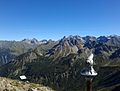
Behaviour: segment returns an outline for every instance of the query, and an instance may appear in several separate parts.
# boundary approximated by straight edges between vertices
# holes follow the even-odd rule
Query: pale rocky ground
[[[0,91],[56,91],[51,89],[51,88],[43,86],[43,85],[31,83],[21,81],[9,79],[8,78],[0,77]]]

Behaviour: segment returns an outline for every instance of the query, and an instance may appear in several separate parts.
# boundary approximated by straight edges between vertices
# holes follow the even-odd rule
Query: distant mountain
[[[49,42],[47,40],[43,40],[39,41],[35,38],[31,39],[24,39],[21,41],[29,44],[34,44],[32,45],[37,44],[35,45],[43,44]]]
[[[37,51],[41,50],[41,54],[45,52],[44,51],[48,49],[49,47],[49,43],[50,45],[51,46],[54,41],[50,40],[44,40],[38,41],[37,39],[33,38],[32,40],[28,39],[25,39],[21,41],[0,41],[0,66],[5,64],[11,61],[16,57],[22,54],[32,50],[36,48],[36,49],[40,49]],[[45,48],[45,47],[47,44],[48,46]]]
[[[57,44],[47,52],[47,55],[55,58],[64,57],[72,53],[79,54],[84,53],[86,56],[85,51],[85,50],[88,51],[92,50],[96,55],[100,55],[104,54],[103,55],[108,57],[109,58],[114,52],[120,48],[120,41],[119,43],[120,37],[118,36],[106,36],[108,37],[102,36],[98,37],[98,38],[91,36],[82,37],[78,36],[68,36],[70,37],[65,37],[58,41],[60,42]]]
[[[37,39],[33,38],[34,39],[24,39],[21,41],[29,44],[39,44],[39,41]]]
[[[33,45],[19,41],[0,41],[0,65],[2,65],[11,61],[17,56],[22,54],[30,50],[35,48],[36,46],[37,48],[37,45]]]
[[[78,36],[70,36],[66,38],[67,37],[65,37],[58,41],[60,42],[57,44],[52,48],[48,51],[47,55],[52,56],[54,56],[54,58],[64,57],[72,53],[73,53],[77,54],[79,51],[79,49],[83,49],[83,45],[84,41],[83,41],[82,37]]]
[[[38,83],[46,85],[56,89],[56,91],[79,91],[80,88],[82,90],[80,91],[84,91],[85,83],[83,77],[81,77],[80,73],[81,69],[84,65],[86,59],[90,54],[92,52],[94,53],[95,67],[98,73],[99,73],[97,77],[95,78],[94,85],[96,90],[94,91],[106,91],[106,89],[107,88],[111,89],[108,91],[111,91],[116,88],[116,86],[120,84],[120,82],[115,79],[120,77],[115,75],[120,75],[119,71],[120,63],[119,59],[120,59],[119,53],[120,51],[120,36],[103,36],[97,37],[91,36],[81,37],[77,35],[78,36],[72,36],[64,37],[58,41],[54,41],[50,40],[45,43],[40,44],[16,57],[13,58],[13,60],[6,64],[0,67],[0,75],[3,76],[18,79],[19,76],[24,74],[28,77],[30,82]],[[111,83],[106,81],[108,79],[112,79]],[[108,87],[105,86],[108,84]],[[24,42],[22,41],[22,43],[26,43]],[[105,89],[105,90],[101,90],[104,89]]]
[[[97,38],[97,41],[101,43],[104,43],[111,39],[110,37],[102,36],[101,36]]]

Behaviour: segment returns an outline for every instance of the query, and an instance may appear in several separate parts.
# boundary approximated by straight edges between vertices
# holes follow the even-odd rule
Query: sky
[[[52,39],[56,40],[62,38],[63,36],[76,35],[84,36],[88,35],[93,36],[110,35],[117,34],[115,35],[120,35],[120,0],[0,0],[0,40],[20,40],[26,38],[36,38],[41,40],[42,39]]]

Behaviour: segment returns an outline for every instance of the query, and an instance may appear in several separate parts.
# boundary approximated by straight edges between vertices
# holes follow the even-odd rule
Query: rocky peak
[[[36,44],[40,42],[35,38],[34,37],[31,41],[31,43],[32,43]]]
[[[78,36],[73,36],[71,35],[67,37],[64,36],[59,42],[59,44],[64,44],[65,43],[71,46],[82,44],[83,44],[84,41],[83,41],[82,37]]]
[[[37,39],[33,38],[34,39],[24,39],[21,41],[29,44],[39,44],[39,41]]]
[[[84,42],[95,41],[96,41],[96,37],[92,36],[86,36],[82,38],[86,41]]]
[[[109,38],[105,36],[101,36],[97,38],[97,42],[103,43],[108,41],[109,39]]]

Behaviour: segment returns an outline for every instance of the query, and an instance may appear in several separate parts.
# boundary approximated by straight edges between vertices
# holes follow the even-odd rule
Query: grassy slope
[[[55,91],[51,89],[51,88],[43,86],[43,85],[31,83],[21,82],[23,81],[14,80],[6,78],[0,77],[0,91]]]

